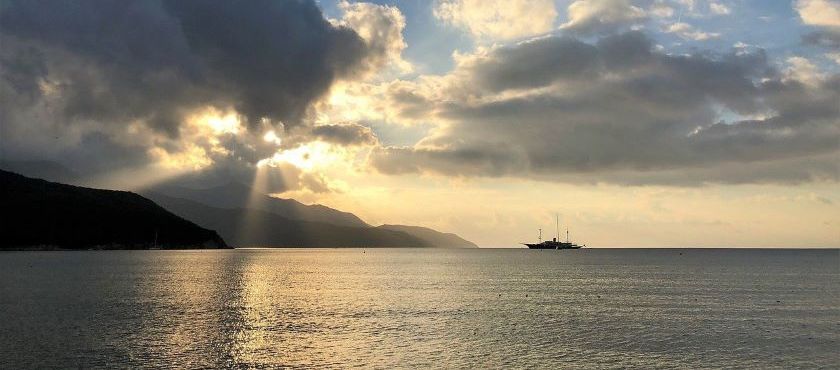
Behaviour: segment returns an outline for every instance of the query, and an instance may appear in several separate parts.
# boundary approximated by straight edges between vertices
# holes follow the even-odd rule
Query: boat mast
[[[554,239],[558,241],[560,240],[559,235],[559,214],[556,214],[556,239]]]
[[[541,232],[541,228],[537,230],[539,230],[539,242],[541,243],[542,241]]]

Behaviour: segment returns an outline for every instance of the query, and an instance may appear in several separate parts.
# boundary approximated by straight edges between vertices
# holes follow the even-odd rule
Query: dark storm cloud
[[[378,141],[372,130],[368,127],[356,124],[334,124],[330,125],[320,125],[312,128],[311,135],[324,141],[347,146],[350,145],[372,145],[377,143]]]
[[[818,46],[840,50],[840,31],[828,29],[810,32],[802,36],[802,40],[805,44]]]
[[[806,160],[837,152],[840,135],[840,76],[834,76],[810,85],[784,76],[769,65],[763,50],[750,53],[670,55],[655,52],[650,41],[638,31],[604,38],[593,45],[567,38],[547,38],[510,47],[498,48],[485,57],[466,66],[465,80],[453,85],[469,92],[454,92],[446,96],[481,96],[482,101],[452,100],[429,103],[427,109],[450,123],[412,148],[381,148],[371,158],[372,164],[384,173],[431,172],[460,176],[518,176],[576,182],[651,183],[687,185],[709,182],[790,182],[839,177],[824,161]],[[522,93],[509,96],[497,93],[516,88]]]
[[[164,2],[164,8],[177,19],[193,54],[199,56],[205,65],[207,81],[236,95],[236,109],[253,121],[265,117],[296,123],[310,102],[325,92],[335,78],[351,73],[362,61],[367,51],[364,41],[351,29],[334,27],[326,20],[313,1],[250,1],[246,2],[191,0],[174,0]]]
[[[543,38],[519,45],[515,48],[504,48],[497,50],[491,58],[480,63],[474,67],[472,71],[475,81],[491,91],[499,91],[509,89],[544,87],[559,79],[579,78],[584,79],[596,67],[597,50],[594,46],[569,38]]]
[[[12,82],[17,91],[32,95],[40,79],[57,79],[62,83],[61,92],[67,99],[67,116],[109,120],[133,118],[150,119],[163,129],[178,124],[177,114],[183,109],[202,104],[230,104],[253,123],[264,117],[296,125],[311,101],[325,92],[335,78],[352,73],[365,57],[366,44],[353,30],[331,26],[312,1],[147,1],[137,2],[92,0],[67,2],[13,1],[3,5],[0,23],[5,42],[13,44],[3,55],[4,78]],[[67,69],[43,59],[60,58],[63,53],[77,59],[80,68]]]
[[[307,109],[328,90],[335,80],[356,78],[382,63],[389,51],[378,45],[369,45],[353,29],[328,22],[313,0],[270,1],[172,0],[129,1],[109,0],[52,1],[16,0],[0,2],[0,120],[0,137],[4,159],[44,159],[57,161],[85,175],[152,164],[151,149],[162,149],[171,154],[189,150],[191,145],[203,145],[216,168],[203,169],[201,178],[231,177],[250,182],[256,161],[271,155],[278,148],[260,139],[267,124],[287,131],[308,132]],[[189,115],[210,105],[223,112],[233,109],[254,132],[217,137],[222,147],[235,154],[234,159],[212,151],[203,143],[195,143],[181,136]],[[370,141],[363,133],[325,129],[319,135],[335,141]]]
[[[372,165],[383,173],[394,174],[412,173],[428,170],[449,175],[462,176],[501,176],[515,174],[522,174],[522,171],[528,164],[523,155],[517,152],[517,148],[513,148],[503,142],[474,143],[470,146],[442,150],[428,148],[388,147],[375,149],[371,156]]]

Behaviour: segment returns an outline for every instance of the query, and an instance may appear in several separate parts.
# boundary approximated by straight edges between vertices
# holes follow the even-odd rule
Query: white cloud
[[[837,64],[840,65],[840,52],[836,53],[826,53],[825,56],[833,61]]]
[[[612,31],[618,28],[635,24],[642,22],[647,18],[645,11],[641,8],[632,4],[629,0],[577,0],[570,4],[568,8],[568,21],[561,25],[561,29],[585,34],[590,33],[600,33]]]
[[[710,10],[713,14],[720,15],[727,15],[731,13],[731,9],[727,6],[724,4],[715,2],[711,2],[709,5]]]
[[[787,77],[785,78],[797,80],[811,86],[817,86],[825,79],[825,75],[821,72],[815,64],[808,59],[803,57],[795,56],[796,57],[791,57],[786,60],[789,66],[785,71]]]
[[[822,0],[797,0],[794,6],[805,24],[828,27],[840,27],[840,1]]]
[[[545,33],[552,30],[557,13],[553,0],[440,0],[434,8],[434,15],[439,19],[469,31],[474,37],[505,40],[521,38]]]
[[[383,67],[392,67],[401,72],[409,72],[413,69],[411,64],[403,59],[401,55],[406,46],[402,33],[405,27],[405,19],[398,8],[393,6],[382,6],[370,3],[350,3],[343,1],[338,5],[344,13],[341,20],[332,20],[334,24],[345,26],[354,30],[358,35],[364,39],[371,51],[370,70],[377,70]]]
[[[666,18],[671,17],[675,14],[674,8],[669,5],[665,4],[666,3],[657,2],[650,7],[650,13],[655,16],[661,18]]]
[[[663,30],[669,33],[674,33],[681,37],[685,39],[689,39],[697,41],[702,41],[706,40],[720,37],[720,33],[706,32],[695,29],[693,26],[683,22],[678,22],[670,25]]]

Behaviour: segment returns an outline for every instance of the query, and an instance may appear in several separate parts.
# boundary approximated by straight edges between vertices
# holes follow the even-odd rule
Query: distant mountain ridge
[[[462,238],[454,233],[444,233],[428,228],[416,226],[400,225],[392,225],[387,224],[376,227],[380,229],[404,232],[408,234],[419,238],[427,243],[435,246],[439,248],[477,248],[478,246],[474,243]]]
[[[385,225],[372,227],[351,213],[344,212],[320,205],[304,205],[294,200],[270,197],[262,194],[255,194],[256,202],[252,202],[250,188],[241,184],[231,183],[218,187],[203,189],[193,189],[182,187],[161,187],[143,194],[175,213],[208,228],[216,230],[231,244],[240,247],[418,247],[445,248],[477,248],[475,244],[450,233],[443,233],[424,227],[397,225]]]
[[[311,205],[305,205],[293,199],[278,198],[258,193],[251,199],[253,189],[243,184],[232,182],[220,186],[203,189],[195,189],[178,186],[166,185],[151,189],[152,192],[176,198],[190,200],[213,207],[227,209],[240,209],[251,208],[257,210],[261,210],[291,219],[298,220],[333,224],[339,226],[366,227],[370,226],[352,213],[336,210],[319,204]]]
[[[0,245],[0,249],[37,248],[95,249],[200,248],[229,248],[216,232],[204,228],[173,214],[150,200],[131,192],[95,189],[57,183],[27,177],[11,172],[0,170]]]
[[[367,226],[363,227],[345,226],[325,223],[290,219],[267,211],[240,208],[226,209],[208,206],[195,201],[171,197],[155,193],[146,193],[146,195],[173,212],[202,226],[216,230],[230,243],[238,247],[419,247],[428,248],[436,245],[404,232],[377,228]]]

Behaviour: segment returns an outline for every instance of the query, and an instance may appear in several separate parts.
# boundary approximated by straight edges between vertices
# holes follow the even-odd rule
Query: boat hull
[[[551,250],[562,249],[580,249],[582,246],[569,243],[555,243],[546,242],[537,244],[532,244],[524,243],[530,249],[547,249]]]

